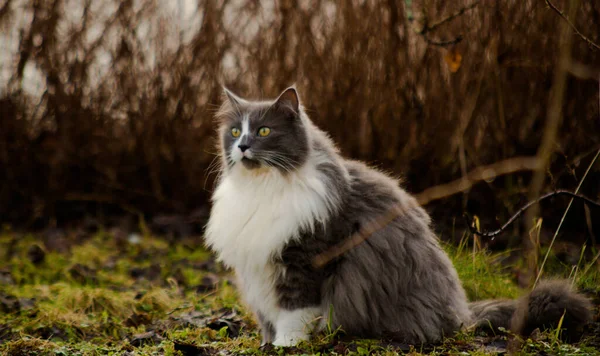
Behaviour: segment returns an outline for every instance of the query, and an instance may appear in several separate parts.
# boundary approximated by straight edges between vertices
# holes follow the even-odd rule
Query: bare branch
[[[431,39],[427,36],[423,34],[423,37],[428,44],[437,46],[444,47],[450,46],[458,43],[462,41],[462,36],[459,36],[452,40],[442,41],[435,41]]]
[[[432,201],[437,200],[468,190],[475,184],[482,181],[488,181],[500,176],[514,173],[520,171],[535,170],[539,168],[539,160],[535,157],[518,157],[498,162],[490,165],[477,167],[465,176],[452,182],[429,188],[420,193],[416,197],[420,205],[426,205]]]
[[[592,41],[587,37],[580,32],[576,27],[562,11],[558,9],[555,5],[550,2],[550,0],[545,0],[548,6],[563,18],[573,30],[576,34],[591,46],[597,48],[595,49],[600,49],[600,46]]]
[[[476,0],[478,1],[475,1],[471,4],[458,10],[458,11],[451,15],[429,26],[425,26],[421,31],[420,34],[424,34],[435,30],[439,27],[451,21],[465,13],[473,9],[479,5],[480,1],[481,0]]]
[[[538,198],[534,200],[530,201],[509,218],[509,220],[497,230],[485,232],[481,232],[474,228],[470,222],[470,221],[467,222],[470,230],[474,235],[479,235],[479,236],[493,239],[500,234],[530,207],[536,204],[545,199],[557,196],[564,195],[572,197],[571,202],[572,204],[573,199],[578,199],[582,200],[586,203],[593,206],[600,207],[600,203],[597,202],[585,196],[577,194],[578,191],[574,192],[563,190],[557,190],[543,195]]]
[[[454,13],[443,19],[431,25],[427,25],[429,19],[425,18],[425,24],[422,29],[417,32],[428,44],[437,46],[444,47],[450,46],[458,43],[462,41],[463,37],[464,36],[460,35],[455,38],[451,40],[440,41],[432,40],[427,34],[431,32],[448,23],[479,5],[480,0],[476,0],[471,4],[460,9]]]

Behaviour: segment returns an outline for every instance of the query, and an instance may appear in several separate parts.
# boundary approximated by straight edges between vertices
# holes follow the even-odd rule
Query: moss
[[[310,342],[288,350],[262,349],[254,317],[240,302],[238,292],[226,278],[222,278],[214,288],[198,293],[194,288],[207,273],[221,277],[227,277],[219,267],[201,263],[211,257],[198,242],[197,246],[169,245],[160,239],[144,236],[139,244],[124,243],[103,232],[70,246],[70,252],[46,252],[44,263],[37,265],[28,260],[27,251],[36,241],[35,235],[17,236],[7,233],[0,235],[1,247],[13,244],[14,249],[12,257],[0,261],[0,269],[10,271],[15,283],[4,286],[2,292],[18,299],[34,300],[33,307],[0,314],[0,355],[116,355],[131,352],[137,355],[177,355],[187,347],[207,355],[220,353],[258,355],[291,353],[304,354],[393,355],[402,352],[413,355],[427,354],[434,355],[459,354],[484,355],[493,354],[479,335],[459,333],[448,338],[441,344],[431,347],[407,349],[396,344],[387,344],[381,340],[346,340],[337,329],[318,335]],[[491,263],[497,256],[482,251],[474,253],[462,247],[445,246],[471,299],[514,297],[524,292],[513,283],[510,274]],[[582,343],[575,346],[553,341],[549,333],[544,340],[524,342],[524,354],[548,353],[559,354],[589,354],[591,348]],[[599,274],[595,266],[582,263],[577,274],[577,283],[598,290]],[[239,337],[230,337],[228,328],[217,322],[209,328],[207,324],[222,317],[239,326]],[[570,274],[570,268],[552,263],[552,273]],[[160,265],[160,273],[149,277],[143,273],[154,264]],[[78,276],[70,273],[74,266],[82,266]],[[134,268],[140,269],[141,276],[131,275]],[[147,341],[134,341],[137,337],[147,337]],[[177,272],[183,280],[177,280]]]

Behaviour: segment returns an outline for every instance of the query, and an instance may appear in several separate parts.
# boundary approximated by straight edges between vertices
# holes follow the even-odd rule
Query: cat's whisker
[[[277,161],[272,161],[274,167],[279,168],[283,170],[287,173],[291,173],[292,172],[291,168],[290,168],[286,165],[282,163],[278,163]]]
[[[203,187],[203,189],[206,189],[206,185],[208,181],[208,178],[213,174],[217,173],[217,175],[215,179],[218,181],[219,178],[222,173],[223,169],[221,165],[222,154],[219,153],[215,155],[215,156],[211,161],[211,162],[207,168],[207,171]]]
[[[218,165],[218,159],[222,158],[222,154],[220,153],[216,153],[210,163],[207,169],[207,170],[211,170],[215,165]]]
[[[291,173],[294,168],[298,163],[297,161],[283,155],[276,153],[271,153],[260,158],[268,163],[272,163],[275,166],[281,168],[287,172],[287,173]]]
[[[297,162],[295,161],[286,157],[278,156],[268,156],[270,157],[265,157],[262,159],[269,160],[275,160],[281,163],[291,166],[293,166],[299,162]]]
[[[298,164],[298,161],[294,159],[293,158],[278,152],[269,152],[265,154],[259,154],[262,156],[266,158],[270,158],[271,157],[276,158],[280,158],[290,162],[294,164]]]

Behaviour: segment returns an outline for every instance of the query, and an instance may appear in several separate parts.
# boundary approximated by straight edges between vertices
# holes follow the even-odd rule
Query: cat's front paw
[[[279,347],[291,347],[297,345],[299,342],[304,341],[309,339],[308,335],[304,333],[300,332],[296,332],[292,333],[289,333],[281,336],[277,336],[272,344]]]

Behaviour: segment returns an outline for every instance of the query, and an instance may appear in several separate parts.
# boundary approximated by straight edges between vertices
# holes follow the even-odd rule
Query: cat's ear
[[[225,87],[223,87],[223,90],[225,95],[227,99],[234,107],[238,107],[243,105],[247,102],[245,100],[241,98],[236,95],[231,91]]]
[[[295,86],[292,86],[283,91],[276,100],[274,106],[278,108],[284,108],[291,109],[295,114],[299,114],[299,108],[300,102],[298,94]]]

